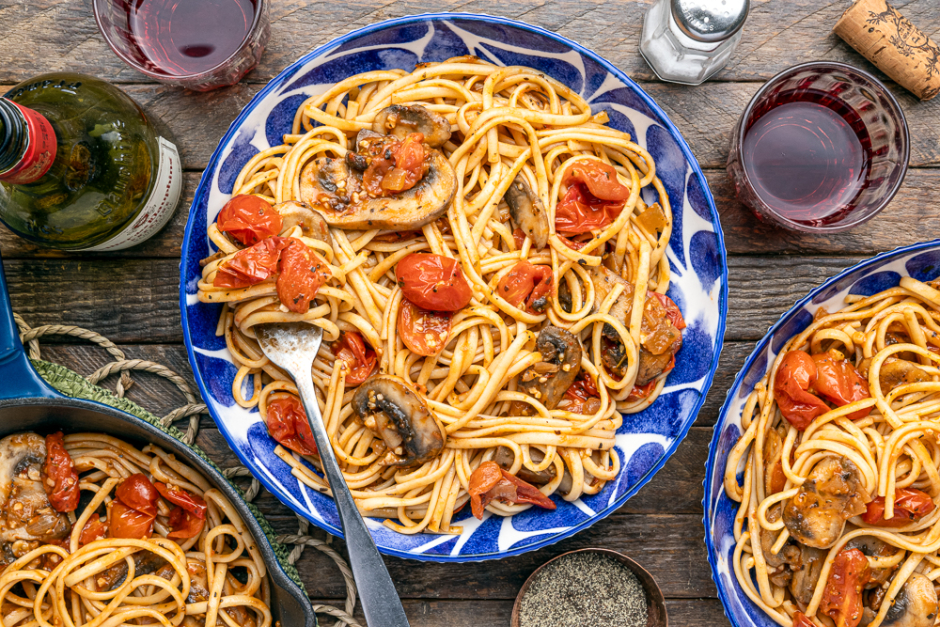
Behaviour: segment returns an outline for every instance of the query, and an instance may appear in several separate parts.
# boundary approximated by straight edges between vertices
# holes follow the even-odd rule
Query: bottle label
[[[26,148],[23,156],[17,164],[0,174],[0,181],[15,185],[32,183],[42,177],[49,169],[55,160],[57,145],[56,137],[51,125],[45,117],[33,110],[10,101],[19,109],[26,121],[28,139]]]
[[[166,225],[172,216],[179,200],[181,192],[183,175],[180,160],[176,146],[162,137],[158,137],[159,165],[155,185],[143,208],[126,228],[110,239],[99,245],[81,250],[86,251],[113,251],[131,247],[141,243],[155,234]]]

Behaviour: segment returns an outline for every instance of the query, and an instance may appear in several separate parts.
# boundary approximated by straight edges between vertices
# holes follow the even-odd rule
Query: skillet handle
[[[2,263],[0,261],[0,399],[41,398],[54,398],[62,396],[51,388],[34,369],[30,363],[19,337],[18,329],[14,319]]]

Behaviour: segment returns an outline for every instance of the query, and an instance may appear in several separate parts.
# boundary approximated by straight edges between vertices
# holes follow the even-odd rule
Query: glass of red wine
[[[94,12],[98,28],[113,51],[127,64],[155,80],[198,91],[206,91],[235,84],[259,62],[269,37],[268,0],[93,0]]]
[[[817,233],[848,230],[872,218],[889,203],[901,185],[907,170],[910,148],[908,128],[902,110],[891,92],[873,76],[849,65],[831,62],[816,62],[795,66],[775,76],[755,94],[734,130],[727,167],[739,200],[763,220],[792,230]]]

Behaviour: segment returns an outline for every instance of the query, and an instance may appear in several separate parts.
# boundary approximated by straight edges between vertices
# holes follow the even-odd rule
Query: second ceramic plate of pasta
[[[718,363],[727,309],[727,270],[720,224],[704,176],[681,135],[658,106],[629,78],[594,53],[545,30],[503,19],[459,13],[400,18],[355,31],[301,58],[264,88],[236,119],[210,160],[190,210],[181,263],[181,309],[190,360],[211,413],[236,454],[280,500],[315,524],[340,536],[339,522],[292,381],[262,356],[252,327],[269,322],[300,320],[323,328],[324,341],[312,372],[325,422],[357,504],[383,553],[437,562],[489,559],[530,551],[568,536],[613,512],[651,478],[682,441],[703,402]]]

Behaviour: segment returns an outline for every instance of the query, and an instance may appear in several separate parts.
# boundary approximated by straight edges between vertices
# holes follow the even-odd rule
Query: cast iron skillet
[[[42,432],[57,430],[107,433],[131,442],[157,444],[198,470],[229,499],[253,535],[267,568],[272,594],[271,603],[274,619],[286,627],[316,627],[316,618],[311,605],[302,589],[289,578],[280,566],[271,545],[254,516],[227,480],[186,445],[140,418],[99,403],[66,397],[50,387],[31,366],[19,337],[13,317],[2,266],[0,262],[0,438],[12,433],[32,430]]]

